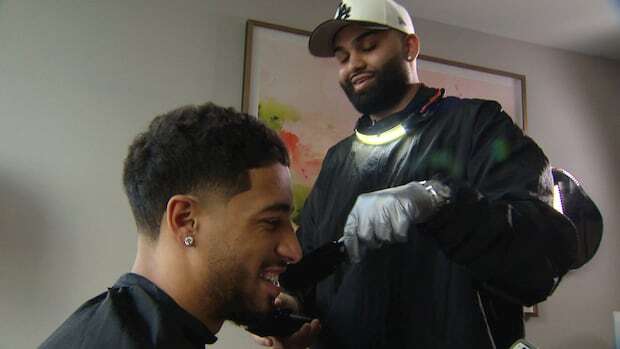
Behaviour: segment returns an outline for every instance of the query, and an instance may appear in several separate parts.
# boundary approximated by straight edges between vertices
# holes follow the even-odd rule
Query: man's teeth
[[[279,276],[276,274],[264,274],[260,276],[264,279],[268,281],[269,281],[276,286],[280,287],[279,282]]]
[[[352,84],[356,85],[360,83],[370,79],[372,75],[368,74],[361,74],[356,76],[351,79]]]

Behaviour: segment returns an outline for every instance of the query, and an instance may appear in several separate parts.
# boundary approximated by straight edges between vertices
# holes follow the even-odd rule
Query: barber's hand
[[[359,263],[369,250],[378,248],[385,244],[390,244],[400,242],[406,242],[410,225],[424,222],[437,211],[438,207],[449,197],[449,189],[439,182],[431,180],[423,182],[413,182],[400,186],[378,191],[363,194],[358,197],[346,221],[343,238],[350,260],[354,263]]]
[[[314,343],[320,331],[320,324],[318,319],[314,319],[309,323],[304,324],[300,329],[289,337],[285,338],[269,337],[262,337],[254,335],[251,335],[255,342],[266,347],[271,347],[275,349],[305,349]],[[295,312],[299,312],[299,304],[295,298],[285,293],[280,293],[273,304],[277,307],[290,309]]]

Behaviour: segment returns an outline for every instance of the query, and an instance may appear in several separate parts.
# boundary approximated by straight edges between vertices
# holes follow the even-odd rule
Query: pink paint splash
[[[285,144],[289,152],[291,159],[291,170],[301,178],[306,183],[304,184],[312,185],[313,180],[317,177],[321,167],[322,161],[321,157],[314,153],[310,147],[301,143],[299,136],[292,132],[282,129],[279,133],[279,135]]]

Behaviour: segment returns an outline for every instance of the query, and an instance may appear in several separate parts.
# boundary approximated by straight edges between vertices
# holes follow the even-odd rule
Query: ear
[[[197,199],[191,196],[185,195],[175,195],[169,199],[166,210],[165,221],[169,231],[173,236],[174,240],[184,246],[184,241],[187,236],[194,236],[198,223],[198,219],[199,203]]]
[[[411,61],[417,59],[420,49],[420,44],[418,36],[415,34],[409,34],[404,37],[403,44],[403,51],[405,58],[412,57]]]

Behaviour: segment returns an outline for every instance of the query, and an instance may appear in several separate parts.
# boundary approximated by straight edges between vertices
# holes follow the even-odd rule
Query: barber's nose
[[[365,68],[365,62],[361,55],[355,52],[351,52],[349,56],[348,65],[349,63],[349,69],[353,71],[359,70]]]
[[[302,257],[302,252],[300,244],[294,229],[291,227],[287,228],[287,232],[283,232],[282,238],[277,248],[277,252],[286,262],[291,263],[296,263],[300,261]]]

